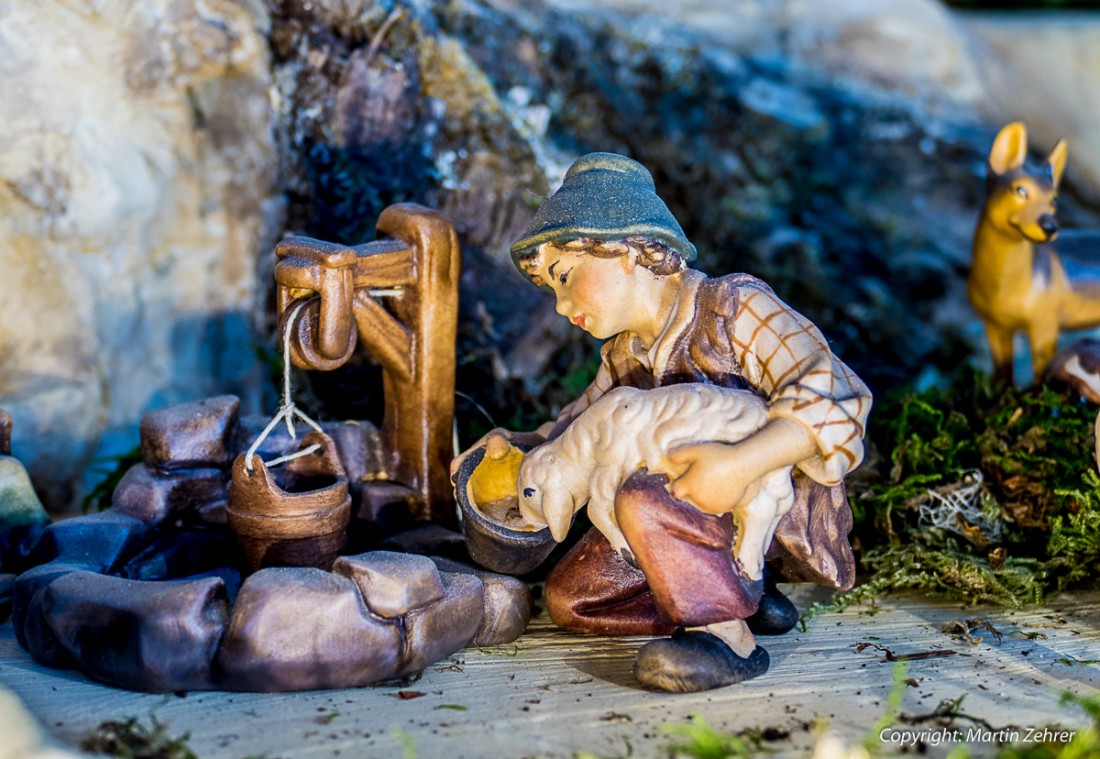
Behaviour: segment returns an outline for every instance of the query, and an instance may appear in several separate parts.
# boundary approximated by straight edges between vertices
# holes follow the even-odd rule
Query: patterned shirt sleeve
[[[733,319],[727,326],[735,356],[749,382],[768,394],[770,418],[786,418],[799,422],[811,432],[820,450],[818,455],[798,465],[809,477],[824,485],[838,484],[863,458],[863,437],[872,399],[868,388],[846,365],[833,355],[820,331],[808,320],[785,304],[766,287],[744,286],[739,288],[738,306]]]

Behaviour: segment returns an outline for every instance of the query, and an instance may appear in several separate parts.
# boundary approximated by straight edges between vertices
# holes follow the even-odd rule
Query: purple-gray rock
[[[292,438],[288,433],[285,422],[280,421],[266,437],[256,452],[264,460],[280,457],[296,450],[300,447],[301,437],[313,428],[296,421],[297,438]],[[246,452],[270,422],[271,416],[249,414],[241,416],[232,441],[232,459]]]
[[[403,644],[398,625],[370,614],[353,580],[315,568],[266,568],[248,578],[241,589],[218,655],[219,686],[227,689],[271,692],[313,689],[356,687],[396,676]]]
[[[348,421],[331,424],[327,423],[322,426],[335,443],[338,454],[351,483],[353,502],[358,503],[359,489],[362,483],[382,478],[388,474],[389,464],[384,460],[381,434],[377,427],[367,421]]]
[[[533,600],[530,587],[523,581],[511,576],[494,573],[461,563],[438,557],[432,557],[440,572],[471,574],[479,578],[484,586],[484,605],[482,622],[469,646],[493,646],[511,643],[523,634],[533,615]]]
[[[232,438],[238,419],[239,400],[236,396],[226,395],[162,408],[146,413],[140,422],[140,433],[144,463],[151,468],[165,471],[198,468],[226,468],[230,462]]]
[[[332,438],[348,475],[354,521],[365,532],[363,545],[373,545],[379,535],[386,535],[410,528],[417,524],[412,515],[419,503],[420,495],[416,490],[404,484],[390,480],[394,467],[391,454],[384,450],[380,430],[368,422],[352,421],[322,425]]]
[[[107,573],[119,568],[144,546],[152,534],[152,527],[132,517],[108,511],[54,522],[45,529],[35,548],[32,558],[37,564],[53,560],[81,565],[88,570]]]
[[[12,600],[16,575],[12,574],[0,574],[0,624],[6,622],[11,615]]]
[[[337,559],[333,567],[333,572],[353,580],[358,586],[366,605],[373,613],[386,618],[397,617],[411,610],[444,598],[444,588],[435,564],[428,557],[384,551],[378,551]]]
[[[38,663],[55,668],[68,668],[75,666],[75,662],[45,620],[43,609],[45,591],[52,582],[74,571],[87,571],[87,566],[52,562],[32,568],[17,577],[14,584],[12,603],[12,622],[17,641]]]
[[[153,580],[176,579],[242,564],[243,556],[231,533],[226,530],[211,529],[203,526],[186,526],[159,534],[156,541],[140,552],[124,565],[118,574],[124,577],[136,580]]]
[[[193,513],[197,516],[210,508],[220,505],[223,509],[227,500],[227,473],[220,469],[200,469],[169,473],[154,471],[142,463],[132,467],[127,471],[113,493],[111,510],[116,513],[126,515],[145,522],[158,523],[174,513]]]
[[[357,521],[368,526],[376,534],[392,534],[411,529],[417,524],[411,515],[419,502],[419,494],[411,488],[398,482],[383,480],[361,482],[358,491],[358,499],[355,512]]]
[[[419,673],[431,664],[463,648],[470,643],[480,626],[484,607],[484,593],[481,581],[474,575],[444,573],[440,575],[444,590],[444,597],[435,603],[410,611],[405,617],[405,627],[407,638],[405,655],[398,676],[410,676]]]
[[[229,617],[225,585],[219,578],[168,582],[142,582],[87,572],[72,572],[54,580],[45,590],[43,608],[45,620],[82,671],[96,679],[118,687],[152,693],[213,688],[212,663]]]
[[[438,555],[460,561],[468,558],[465,541],[461,534],[435,524],[428,524],[389,536],[381,543],[381,548],[401,552],[426,555]]]

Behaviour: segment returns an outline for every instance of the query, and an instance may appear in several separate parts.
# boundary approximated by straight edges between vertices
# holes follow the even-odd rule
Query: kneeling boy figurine
[[[532,282],[555,293],[558,312],[592,335],[605,339],[598,375],[583,395],[535,433],[490,432],[472,451],[496,434],[529,445],[555,439],[598,399],[617,386],[651,389],[691,382],[753,392],[765,402],[766,422],[736,442],[716,442],[711,432],[667,450],[661,461],[627,462],[640,468],[617,489],[610,519],[601,521],[617,548],[595,527],[555,567],[546,583],[547,608],[555,624],[574,631],[610,635],[670,635],[644,645],[635,661],[635,674],[644,686],[674,692],[697,691],[732,684],[765,673],[770,661],[752,634],[784,634],[797,622],[797,610],[775,587],[777,576],[847,589],[854,583],[854,563],[847,536],[852,524],[842,478],[862,460],[865,423],[872,401],[867,387],[832,353],[818,328],[778,299],[764,282],[743,273],[712,279],[687,267],[697,252],[657,193],[650,173],[641,164],[618,154],[592,153],[574,162],[560,189],[545,201],[521,239],[512,246],[513,260]],[[793,497],[781,511],[756,520],[758,535],[763,529],[770,572],[765,576],[762,559],[742,562],[734,549],[747,509],[771,474],[792,467]],[[555,519],[538,511],[544,498],[522,498],[526,517],[537,524]],[[521,468],[519,485],[533,478]]]

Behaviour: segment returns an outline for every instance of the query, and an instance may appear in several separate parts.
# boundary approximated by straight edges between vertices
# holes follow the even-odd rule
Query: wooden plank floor
[[[863,607],[817,617],[806,631],[764,641],[773,663],[765,677],[719,691],[685,695],[654,694],[638,688],[631,675],[632,656],[643,639],[609,639],[574,635],[555,629],[543,615],[514,646],[465,651],[428,669],[420,680],[407,685],[291,694],[191,693],[184,697],[128,693],[93,683],[77,673],[48,670],[33,663],[16,644],[10,623],[0,626],[0,684],[15,692],[50,733],[71,746],[103,720],[156,714],[174,736],[189,731],[191,748],[203,759],[330,757],[571,757],[583,750],[601,757],[666,756],[674,738],[660,728],[697,714],[722,731],[776,727],[790,736],[766,744],[774,756],[808,756],[815,739],[810,723],[822,719],[849,744],[862,740],[883,712],[894,666],[873,646],[857,653],[854,643],[874,643],[898,655],[950,649],[955,655],[910,661],[902,711],[910,716],[930,713],[940,701],[966,695],[961,710],[999,728],[1010,725],[1025,728],[1055,723],[1078,728],[1087,721],[1077,708],[1058,706],[1060,692],[1093,693],[1100,684],[1100,670],[1087,660],[1100,659],[1100,593],[1064,595],[1046,607],[1019,611],[968,608],[911,595],[891,597],[874,609]],[[1004,636],[998,645],[988,632],[976,647],[941,631],[944,622],[977,617],[990,621]],[[794,597],[802,607],[821,591],[798,587]],[[993,745],[978,743],[974,755],[988,755]],[[930,748],[929,756],[943,756],[951,745]],[[962,719],[956,724],[964,731],[973,724]]]

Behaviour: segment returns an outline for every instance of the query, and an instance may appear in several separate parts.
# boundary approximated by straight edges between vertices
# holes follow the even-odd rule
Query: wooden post
[[[421,520],[454,521],[450,475],[454,405],[455,358],[460,250],[452,223],[440,213],[411,203],[387,207],[376,224],[380,233],[395,238],[349,248],[304,237],[289,238],[277,246],[278,308],[284,331],[290,325],[292,363],[305,369],[330,370],[346,363],[358,340],[382,366],[385,414],[382,426],[383,441],[394,462],[393,480],[415,492],[414,516]],[[376,298],[371,291],[396,290],[400,293]],[[299,305],[303,307],[294,325],[286,324]]]

